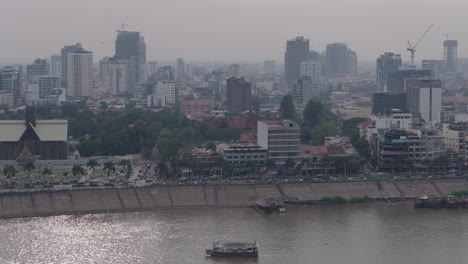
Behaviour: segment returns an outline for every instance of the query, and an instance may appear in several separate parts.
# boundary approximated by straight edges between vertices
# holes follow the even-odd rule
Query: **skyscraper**
[[[295,102],[299,104],[305,105],[310,101],[308,100],[314,99],[319,100],[319,94],[320,82],[316,81],[313,81],[311,77],[307,76],[297,77],[295,82],[290,85],[289,93],[292,97]]]
[[[79,42],[78,44],[74,45],[65,46],[65,47],[61,49],[61,79],[62,87],[66,88],[69,86],[67,85],[68,79],[68,54],[72,52],[74,52],[80,49],[81,45]]]
[[[309,52],[309,40],[301,36],[299,36],[294,39],[287,41],[286,45],[286,49],[284,62],[285,72],[285,79],[287,83],[291,83],[295,81],[295,78],[300,77],[300,63],[308,60]]]
[[[92,86],[93,70],[92,68],[93,64],[93,60],[92,53],[85,50],[79,44],[79,48],[73,52],[68,53],[67,57],[67,61],[68,87],[67,94],[68,96],[81,97],[88,96],[91,94],[93,85]]]
[[[355,51],[349,50],[347,52],[346,69],[346,73],[350,75],[355,76],[357,75],[357,55]]]
[[[427,123],[434,121],[440,121],[440,113],[442,109],[442,96],[441,81],[432,79],[422,78],[409,78],[405,80],[405,87],[407,95],[407,105],[409,109],[413,115],[420,115],[423,120]]]
[[[232,113],[239,113],[250,109],[251,97],[251,83],[247,82],[244,78],[237,78],[233,76],[227,79],[226,96],[226,100],[227,110]]]
[[[240,66],[237,64],[232,64],[229,66],[228,73],[228,77],[233,77],[231,76],[239,78],[240,76]]]
[[[179,84],[181,84],[184,82],[185,78],[185,63],[183,59],[182,58],[178,58],[177,60],[176,71],[176,79]]]
[[[378,58],[377,59],[377,71],[376,75],[377,81],[377,91],[386,91],[387,77],[387,73],[390,71],[398,70],[402,63],[401,60],[401,56],[402,55],[389,52],[386,52]]]
[[[47,66],[46,60],[40,59],[39,58],[35,60],[33,64],[27,65],[27,79],[28,83],[37,83],[38,81],[39,76],[45,76],[49,75],[49,70]]]
[[[457,48],[458,44],[457,40],[445,40],[444,43],[444,60],[448,70],[451,73],[456,73],[457,71]]]
[[[430,70],[431,72],[431,78],[438,78],[441,74],[445,72],[444,69],[444,61],[442,60],[423,60],[422,63],[422,70]]]
[[[7,66],[1,70],[0,75],[0,90],[5,90],[10,91],[13,95],[13,100],[15,105],[21,105],[22,101],[22,67],[18,66]]]
[[[144,81],[145,74],[146,54],[146,45],[143,37],[141,37],[139,32],[119,31],[115,43],[115,56],[122,58],[127,58],[135,62],[130,70],[130,74],[132,74],[134,83],[130,84],[133,85],[137,82]]]
[[[348,50],[346,44],[340,43],[333,43],[327,45],[326,52],[326,58],[327,76],[330,77],[344,76],[347,72],[347,66]]]
[[[131,65],[131,59],[114,57],[109,59],[108,66],[108,75],[109,73],[108,82],[109,87],[108,89],[110,93],[114,95],[118,94],[127,93],[133,93],[133,86],[130,85],[135,82],[133,82],[133,77],[130,73]]]
[[[427,70],[413,69],[401,69],[397,70],[387,71],[387,83],[385,92],[389,92],[393,93],[400,92],[404,92],[405,90],[405,79],[408,78],[430,78],[431,76],[431,71]]]
[[[62,59],[60,55],[52,55],[50,59],[50,75],[53,77],[58,77],[60,80],[62,77],[62,73],[61,75],[62,69]]]

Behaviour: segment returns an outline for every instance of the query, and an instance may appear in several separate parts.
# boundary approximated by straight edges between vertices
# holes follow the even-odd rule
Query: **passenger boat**
[[[429,201],[427,196],[421,196],[423,197],[419,197],[415,202],[415,208],[424,208],[429,206],[428,201]]]
[[[282,201],[278,201],[271,199],[266,199],[262,200],[257,200],[255,203],[255,208],[263,212],[268,213],[275,212],[273,211],[285,212],[285,209],[284,204]]]
[[[445,207],[450,208],[456,208],[458,207],[459,199],[458,200],[455,196],[451,195],[447,195],[446,197],[445,195]]]
[[[258,245],[256,242],[238,241],[214,241],[212,249],[206,249],[206,254],[212,256],[240,257],[258,257]]]

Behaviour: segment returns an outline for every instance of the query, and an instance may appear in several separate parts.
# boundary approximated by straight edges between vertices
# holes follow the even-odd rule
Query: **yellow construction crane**
[[[420,39],[418,40],[414,46],[412,45],[411,44],[409,40],[408,41],[408,46],[407,51],[410,51],[411,55],[411,65],[414,65],[414,55],[416,51],[416,48],[426,35],[433,26],[433,24],[432,23],[424,33]]]

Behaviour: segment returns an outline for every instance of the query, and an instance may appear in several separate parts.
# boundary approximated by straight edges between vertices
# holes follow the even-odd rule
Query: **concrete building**
[[[179,84],[183,84],[185,80],[185,63],[183,59],[182,58],[178,58],[177,60],[176,71],[176,79]]]
[[[444,48],[444,61],[447,68],[450,73],[455,74],[457,71],[457,53],[458,41],[456,40],[445,40],[443,44]]]
[[[14,105],[21,105],[23,100],[23,93],[22,70],[22,66],[8,66],[3,68],[0,72],[0,90],[6,90],[11,92],[13,96],[13,101]]]
[[[240,76],[240,66],[237,64],[232,64],[229,66],[228,73],[228,77],[235,77],[239,78]]]
[[[393,129],[402,129],[406,130],[412,128],[413,121],[412,118],[412,113],[404,112],[400,110],[393,110],[387,114],[371,116],[371,120],[374,121],[376,130],[378,134],[383,134],[385,131]]]
[[[300,162],[300,128],[298,124],[288,120],[284,120],[280,121],[257,121],[257,144],[262,147],[268,149],[268,158],[274,161],[278,165],[284,164],[287,159],[293,159],[296,163]]]
[[[156,73],[158,70],[158,65],[156,61],[149,61],[147,64],[147,76],[149,77]]]
[[[342,43],[333,43],[327,45],[326,52],[326,68],[328,77],[337,77],[346,75],[347,71],[348,51],[346,44]]]
[[[284,63],[284,67],[285,79],[287,83],[294,82],[296,78],[300,77],[300,63],[308,60],[309,52],[309,40],[301,36],[299,36],[286,42],[286,49]]]
[[[60,55],[52,55],[50,59],[50,75],[53,77],[58,77],[59,79],[59,81],[62,77],[62,59]]]
[[[394,93],[401,92],[405,92],[405,79],[408,78],[430,78],[431,76],[431,72],[430,70],[408,69],[401,69],[397,70],[387,71],[387,83],[385,92]]]
[[[47,76],[43,76],[38,78],[38,88],[39,96],[44,96],[52,94],[54,90],[60,88],[60,78],[58,77]]]
[[[154,107],[170,107],[174,106],[177,101],[178,91],[178,86],[176,81],[169,81],[163,80],[165,81],[158,81],[155,86],[154,94],[148,96],[148,105]]]
[[[227,110],[232,113],[238,113],[250,110],[251,106],[251,83],[247,82],[244,77],[240,78],[237,78],[233,76],[226,80],[227,84],[226,85],[226,102]]]
[[[402,64],[401,60],[401,56],[402,55],[389,52],[386,52],[378,58],[377,59],[377,70],[376,74],[377,82],[377,91],[382,92],[388,91],[387,90],[386,86],[387,84],[387,73],[390,71],[394,71],[399,69],[399,68]]]
[[[0,147],[0,160],[19,160],[20,155],[23,156],[28,155],[31,159],[52,160],[66,160],[68,152],[67,134],[68,124],[67,120],[36,120],[35,111],[33,107],[26,107],[26,120],[4,120],[0,121]]]
[[[115,43],[115,56],[121,58],[129,59],[135,62],[134,63],[130,72],[132,75],[132,80],[136,83],[132,83],[131,86],[138,82],[142,81],[146,81],[144,77],[146,76],[145,72],[146,56],[146,45],[143,38],[140,34],[140,32],[118,31]]]
[[[195,112],[208,113],[212,111],[213,109],[214,104],[213,100],[206,99],[202,99],[200,100],[185,100],[181,101],[180,108],[181,112],[187,115]]]
[[[43,76],[45,76],[49,75],[49,71],[46,60],[37,58],[33,64],[27,65],[27,79],[28,83],[37,83],[38,79],[38,77]]]
[[[133,66],[133,58],[122,58],[114,57],[109,59],[107,68],[108,72],[108,78],[104,78],[108,80],[108,88],[109,92],[113,95],[126,93],[133,94],[134,81],[133,77],[131,70]]]
[[[348,49],[347,54],[346,69],[346,73],[352,76],[356,76],[357,74],[357,55],[355,51],[349,50]]]
[[[0,90],[0,105],[5,105],[9,107],[12,107],[14,105],[13,94],[11,91],[7,90]]]
[[[320,81],[313,81],[311,77],[304,76],[296,78],[296,82],[292,83],[290,86],[289,93],[292,97],[295,102],[305,106],[311,99],[320,100]]]
[[[244,165],[249,161],[258,164],[265,164],[268,156],[268,150],[257,145],[247,144],[221,144],[217,146],[217,151],[221,153],[225,162],[228,166],[231,165]]]
[[[440,122],[440,113],[442,110],[442,94],[441,81],[437,80],[421,78],[407,78],[406,81],[405,89],[407,93],[407,105],[409,109],[413,115],[420,115],[423,120],[428,124],[434,121]]]
[[[300,63],[300,73],[299,77],[301,77],[306,76],[311,78],[311,80],[316,81],[320,81],[321,73],[321,63],[318,61],[305,61]]]
[[[438,78],[445,72],[445,68],[444,61],[442,60],[423,60],[422,63],[422,69],[431,71],[431,75],[430,77],[434,79],[437,78]]]
[[[468,123],[464,122],[460,122],[455,124],[442,124],[442,133],[446,149],[456,152],[461,156],[466,156],[465,140],[467,140],[468,132]]]
[[[67,95],[74,97],[83,97],[91,95],[93,87],[93,59],[92,52],[84,50],[79,44],[79,48],[73,52],[68,53],[67,58],[67,62],[68,86]]]
[[[373,93],[372,98],[372,112],[375,113],[379,114],[383,114],[393,109],[406,109],[407,107],[406,97],[406,93],[402,92],[397,93],[377,92],[378,93]]]

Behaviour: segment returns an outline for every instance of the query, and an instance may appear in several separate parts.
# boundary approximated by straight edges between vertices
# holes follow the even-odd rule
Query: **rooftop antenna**
[[[435,24],[431,24],[428,28],[424,33],[421,38],[417,41],[415,45],[412,45],[408,39],[408,46],[407,51],[410,51],[411,55],[411,65],[415,66],[414,65],[414,53],[416,52],[416,48],[426,35],[433,26]]]

